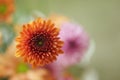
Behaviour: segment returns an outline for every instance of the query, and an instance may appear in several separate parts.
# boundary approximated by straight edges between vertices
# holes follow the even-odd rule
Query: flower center
[[[52,45],[51,46],[52,41],[51,43],[51,39],[49,35],[50,34],[44,33],[45,34],[41,33],[36,33],[38,34],[33,34],[33,38],[32,36],[31,38],[28,42],[29,46],[30,46],[30,50],[34,53],[47,52],[51,50],[52,49],[50,49]]]
[[[0,4],[0,14],[4,14],[6,12],[7,8],[8,7],[4,4]]]
[[[45,43],[41,40],[41,41],[38,42],[38,45],[41,46]]]
[[[81,44],[76,40],[70,40],[70,42],[69,40],[67,44],[69,45],[65,46],[68,48],[66,48],[68,52],[68,53],[72,53],[80,51],[81,47]]]
[[[69,41],[69,44],[70,48],[75,48],[76,46],[76,45],[75,41]]]

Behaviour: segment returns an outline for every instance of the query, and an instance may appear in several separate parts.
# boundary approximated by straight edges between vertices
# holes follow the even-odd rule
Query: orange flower
[[[0,20],[6,20],[11,14],[14,10],[14,0],[0,0]]]
[[[56,60],[57,55],[63,53],[63,50],[62,52],[61,48],[63,44],[63,40],[62,42],[58,36],[59,32],[59,29],[55,27],[55,25],[49,20],[44,20],[40,18],[39,18],[34,21],[28,24],[24,25],[23,24],[23,29],[21,33],[20,32],[20,36],[15,40],[18,42],[17,46],[17,50],[16,55],[17,57],[21,57],[25,60],[24,61],[33,65],[33,67],[42,66],[49,63],[54,62],[52,61]]]

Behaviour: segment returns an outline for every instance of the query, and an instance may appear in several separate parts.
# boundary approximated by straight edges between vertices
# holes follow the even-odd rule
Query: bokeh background
[[[119,59],[120,53],[119,47],[120,49],[120,11],[120,0],[17,0],[15,1],[16,11],[17,13],[21,12],[28,15],[35,10],[39,10],[40,11],[44,14],[47,15],[51,14],[56,13],[67,16],[68,17],[81,24],[86,30],[90,35],[90,37],[94,39],[96,46],[95,52],[94,53],[91,59],[90,66],[93,66],[96,70],[98,74],[99,78],[99,80],[120,80],[120,57]]]

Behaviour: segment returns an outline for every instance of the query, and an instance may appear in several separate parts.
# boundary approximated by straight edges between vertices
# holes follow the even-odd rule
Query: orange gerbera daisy
[[[8,16],[12,15],[11,14],[14,10],[14,0],[0,0],[0,20],[4,20],[8,18]]]
[[[23,24],[23,29],[21,33],[20,32],[20,36],[16,39],[18,43],[17,45],[17,49],[16,56],[21,57],[27,62],[33,65],[33,67],[42,66],[49,63],[54,62],[52,61],[56,60],[56,56],[59,54],[63,53],[62,49],[61,51],[61,48],[63,44],[63,40],[62,42],[58,36],[59,34],[59,29],[55,27],[55,25],[49,20],[44,20],[40,18],[39,18],[34,21],[28,24],[24,25]]]

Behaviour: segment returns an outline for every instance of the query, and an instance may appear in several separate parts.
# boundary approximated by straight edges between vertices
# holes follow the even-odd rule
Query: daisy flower
[[[12,12],[13,14],[14,8],[14,0],[0,0],[0,20],[6,20],[11,14]]]
[[[32,64],[33,67],[41,66],[45,65],[49,63],[51,63],[56,60],[56,58],[58,55],[63,53],[63,50],[62,52],[61,48],[63,45],[63,41],[61,41],[59,37],[58,38],[59,32],[60,30],[57,28],[55,26],[50,20],[44,20],[40,18],[39,18],[34,21],[28,24],[23,25],[23,29],[20,33],[20,35],[16,40],[18,43],[16,47],[17,47],[16,55],[17,57],[21,57],[23,58],[25,62]]]
[[[63,39],[64,43],[64,44],[62,48],[64,52],[64,54],[59,56],[58,59],[56,63],[57,63],[63,66],[68,66],[78,63],[81,59],[83,55],[88,48],[89,44],[89,37],[88,35],[82,27],[77,24],[72,23],[68,22],[64,23],[63,23],[61,27],[60,35],[59,35],[62,41]]]

